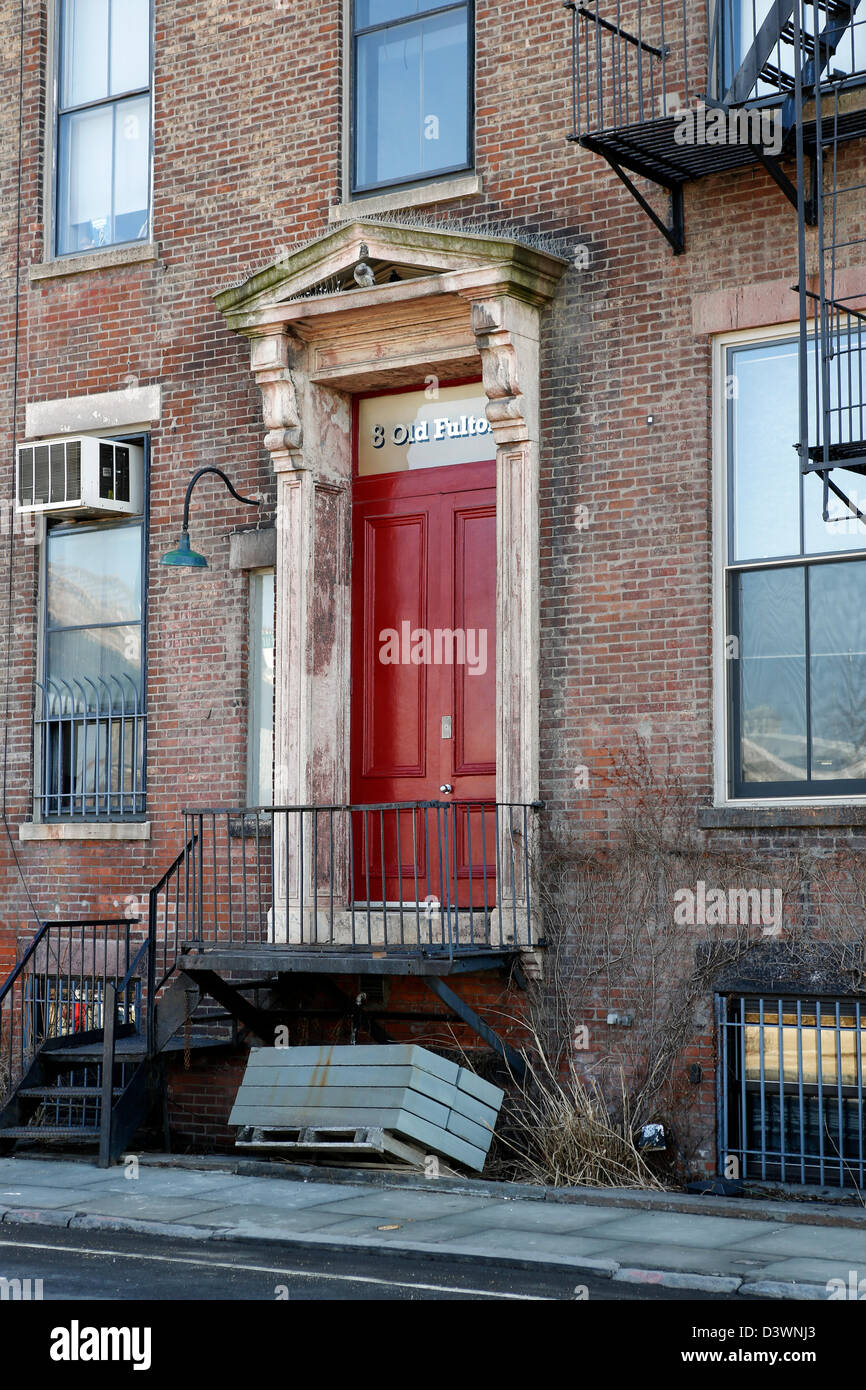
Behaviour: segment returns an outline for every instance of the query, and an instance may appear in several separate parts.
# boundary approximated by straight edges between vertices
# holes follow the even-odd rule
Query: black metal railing
[[[866,1011],[858,1000],[758,997],[718,998],[717,1032],[719,1041],[719,1173],[745,1180],[863,1188],[866,1183],[866,1110],[864,1106],[864,1071],[866,1067]]]
[[[41,1048],[53,1040],[79,1034],[83,1040],[103,1030],[109,986],[124,982],[117,994],[117,1021],[140,1032],[147,1002],[143,998],[146,941],[138,927],[138,919],[44,922],[5,981],[0,986],[0,1102],[20,1082]]]
[[[804,88],[814,87],[816,80],[831,81],[852,85],[862,81],[866,68],[866,15],[857,13],[859,0],[814,0],[706,0],[702,6],[675,0],[565,0],[571,16],[571,97],[573,138],[580,139],[656,123],[700,103],[727,108],[753,103],[776,105],[794,96],[796,65],[800,61]]]
[[[158,995],[173,974],[182,943],[187,940],[196,918],[194,893],[195,875],[194,867],[198,844],[197,837],[192,835],[156,884],[150,889],[148,908],[148,937],[150,944],[148,963],[148,1019],[147,1023],[148,1049],[152,1052],[155,1033],[155,1011]]]
[[[40,807],[43,818],[95,818],[143,814],[145,807],[145,746],[146,716],[139,689],[127,675],[124,681],[113,675],[109,678],[49,679],[39,685],[41,704],[37,724],[41,761]]]
[[[452,952],[472,948],[504,950],[534,942],[532,873],[539,804],[465,801],[193,810],[184,812],[187,846],[151,894],[151,917],[158,976],[164,974],[185,944],[263,946],[280,944]]]
[[[685,0],[612,0],[606,5],[597,0],[581,3],[571,0],[563,6],[571,12],[572,130],[574,138],[631,127],[658,120],[691,101],[694,85],[695,56],[690,51]]]

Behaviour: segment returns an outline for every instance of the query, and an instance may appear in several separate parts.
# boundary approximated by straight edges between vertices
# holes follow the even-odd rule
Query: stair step
[[[759,80],[767,82],[786,92],[793,93],[795,89],[794,78],[768,62],[760,71]]]
[[[71,1138],[83,1140],[99,1139],[101,1130],[97,1127],[63,1126],[15,1126],[0,1130],[0,1141],[11,1139],[32,1138]]]
[[[28,1088],[17,1092],[18,1097],[41,1098],[60,1101],[70,1098],[85,1097],[100,1098],[102,1093],[101,1086],[53,1087],[42,1087]],[[113,1095],[119,1098],[123,1093],[123,1088],[114,1088]]]
[[[53,1066],[71,1067],[82,1062],[101,1062],[103,1057],[103,1044],[98,1042],[76,1046],[53,1049],[44,1048],[40,1054],[41,1060]],[[114,1061],[119,1062],[146,1059],[146,1040],[140,1036],[117,1040]],[[190,1045],[192,1051],[226,1046],[226,1040],[192,1034]],[[185,1041],[182,1033],[169,1041],[162,1050],[163,1054],[184,1052]]]

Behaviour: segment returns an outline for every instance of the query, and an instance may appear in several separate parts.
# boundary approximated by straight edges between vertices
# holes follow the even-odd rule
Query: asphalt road
[[[196,1242],[124,1232],[91,1232],[3,1226],[0,1230],[0,1279],[41,1280],[43,1301],[286,1301],[427,1301],[434,1300],[507,1301],[566,1301],[581,1298],[610,1301],[727,1301],[722,1298],[664,1289],[647,1289],[592,1278],[580,1272],[537,1269],[522,1270],[502,1265],[403,1255],[391,1251],[347,1253],[248,1241]]]

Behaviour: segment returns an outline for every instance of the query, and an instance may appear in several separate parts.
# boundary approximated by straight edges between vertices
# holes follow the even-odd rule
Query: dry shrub
[[[523,1053],[527,1074],[513,1089],[499,1134],[500,1142],[515,1156],[510,1166],[514,1177],[533,1183],[555,1186],[635,1187],[663,1187],[634,1143],[628,1094],[623,1080],[618,1120],[611,1112],[602,1090],[592,1078],[582,1078],[572,1063],[563,1071],[554,1069],[537,1034],[533,1033],[530,1045]]]

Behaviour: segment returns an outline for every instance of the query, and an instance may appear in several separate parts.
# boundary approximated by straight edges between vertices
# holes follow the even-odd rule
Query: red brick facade
[[[151,430],[147,842],[18,841],[19,826],[33,817],[33,694],[38,638],[39,548],[4,536],[0,660],[9,674],[5,808],[17,864],[3,838],[0,977],[35,924],[21,878],[40,918],[120,916],[149,889],[181,847],[183,806],[243,804],[246,786],[248,578],[228,565],[229,533],[250,517],[216,486],[202,484],[192,507],[194,544],[208,555],[210,570],[180,577],[156,563],[176,539],[184,485],[197,466],[223,466],[243,493],[264,490],[272,517],[275,491],[246,343],[227,329],[212,296],[295,245],[328,231],[328,208],[347,196],[342,184],[343,8],[337,0],[206,4],[155,0],[154,259],[38,278],[46,227],[46,109],[51,89],[49,0],[24,0],[22,123],[18,126],[19,7],[8,4],[0,17],[0,52],[7,90],[0,117],[0,414],[6,498],[12,495],[12,438],[24,439],[28,403],[159,384],[162,416]],[[797,279],[795,212],[758,167],[706,179],[685,189],[686,254],[676,258],[601,158],[570,143],[568,23],[561,5],[542,0],[513,8],[476,0],[475,163],[480,193],[421,209],[444,223],[480,214],[521,231],[553,233],[565,248],[588,247],[587,267],[568,271],[542,321],[540,789],[548,828],[586,844],[605,843],[619,817],[609,774],[612,754],[640,736],[661,764],[668,754],[696,805],[713,806],[712,521],[712,332],[793,318],[797,305],[785,292]],[[239,1081],[240,1061],[170,1066],[171,1121],[185,1144],[230,1143],[226,1101]],[[692,1171],[715,1170],[714,1033],[709,995],[708,1018],[677,1064]],[[767,851],[784,859],[791,849],[863,844],[851,826],[773,828],[758,811],[749,823],[705,831],[712,844]],[[594,1057],[609,1046],[608,1010],[630,1006],[601,981],[588,1019]],[[429,995],[393,982],[391,1005],[430,1009]],[[856,144],[842,153],[853,184],[863,158]],[[499,983],[485,996],[492,1015],[503,1008]],[[427,1023],[404,1026],[405,1036],[431,1035]],[[578,768],[588,769],[588,786],[575,788]],[[686,1084],[691,1065],[701,1066],[701,1081]],[[586,525],[575,525],[576,505],[586,506]]]

